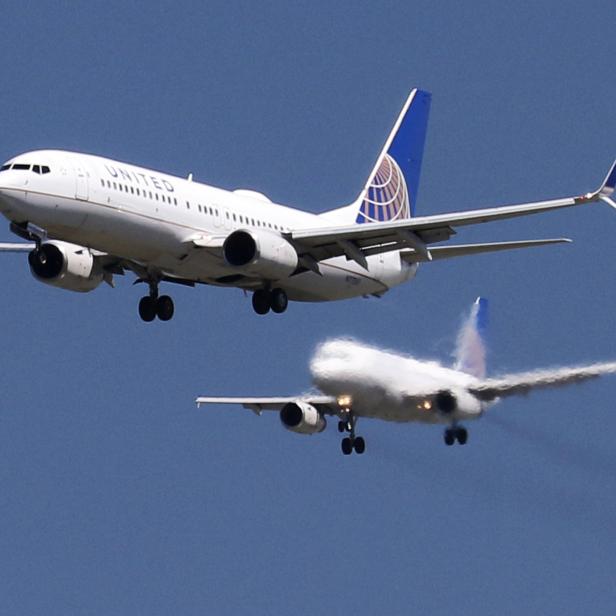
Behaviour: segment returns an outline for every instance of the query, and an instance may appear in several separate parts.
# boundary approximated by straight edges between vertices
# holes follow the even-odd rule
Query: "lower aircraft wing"
[[[491,401],[498,398],[529,393],[531,390],[558,387],[581,382],[607,374],[616,373],[616,362],[606,362],[574,367],[556,368],[552,370],[543,370],[514,374],[498,378],[484,380],[479,385],[469,388],[470,392],[479,399],[485,401]]]
[[[284,234],[297,248],[299,254],[317,261],[344,255],[365,267],[367,254],[372,254],[411,248],[428,260],[432,260],[432,249],[428,248],[430,244],[447,240],[456,233],[455,227],[479,224],[499,220],[540,213],[600,201],[604,201],[616,209],[616,203],[612,199],[616,184],[616,160],[601,186],[595,191],[581,196],[537,202],[411,218],[390,222],[376,222],[368,224],[328,227],[330,228],[300,229]]]
[[[308,396],[279,397],[198,397],[195,401],[198,407],[208,404],[215,405],[240,405],[247,409],[251,410],[259,415],[264,411],[280,411],[286,404],[295,403],[299,401],[308,403],[316,407],[327,407],[336,403],[335,398],[329,396],[317,395],[310,395]],[[319,409],[328,414],[327,409]]]

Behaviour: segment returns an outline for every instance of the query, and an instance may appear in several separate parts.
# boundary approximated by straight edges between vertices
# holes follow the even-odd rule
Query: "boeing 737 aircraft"
[[[302,434],[316,434],[326,429],[326,416],[338,417],[338,431],[350,433],[341,442],[343,454],[364,453],[366,440],[355,432],[357,418],[362,417],[397,422],[419,422],[433,424],[445,424],[444,443],[450,446],[457,442],[464,445],[469,435],[460,422],[479,418],[490,405],[504,397],[526,394],[535,389],[564,386],[616,372],[616,362],[600,363],[583,366],[533,371],[486,379],[484,335],[487,321],[487,301],[479,297],[459,334],[454,367],[449,369],[436,362],[420,361],[408,356],[375,348],[350,340],[339,339],[326,342],[318,347],[310,365],[313,381],[322,394],[308,394],[290,397],[197,397],[196,405],[211,404],[217,405],[238,404],[260,415],[263,410],[278,411],[281,422],[288,430]]]
[[[0,167],[0,211],[10,222],[10,229],[30,243],[0,245],[0,251],[27,251],[31,272],[37,280],[64,289],[83,292],[92,291],[104,281],[113,286],[113,276],[130,271],[149,286],[149,294],[141,299],[138,310],[143,321],[170,320],[175,306],[168,295],[159,296],[160,282],[229,286],[251,291],[254,310],[259,314],[284,312],[289,301],[325,301],[381,294],[415,276],[419,262],[569,241],[562,239],[432,246],[450,239],[458,227],[531,214],[602,200],[616,206],[610,198],[616,183],[615,167],[597,191],[578,197],[415,218],[419,179],[430,104],[430,94],[416,89],[411,92],[361,193],[353,204],[317,215],[276,204],[263,195],[249,190],[227,191],[173,176],[92,155],[56,150],[32,151],[13,158]]]

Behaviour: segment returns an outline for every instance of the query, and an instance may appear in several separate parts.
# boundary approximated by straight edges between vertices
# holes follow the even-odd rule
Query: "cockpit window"
[[[40,174],[40,165],[33,165],[32,168],[33,172]]]
[[[49,166],[42,166],[41,169],[41,173],[43,174],[50,173],[50,169]]]
[[[29,170],[31,166],[32,165],[27,164],[23,164],[17,163],[15,164],[13,164],[12,169],[15,170]]]
[[[9,164],[5,164],[0,167],[0,171],[4,171],[10,169],[11,165]]]

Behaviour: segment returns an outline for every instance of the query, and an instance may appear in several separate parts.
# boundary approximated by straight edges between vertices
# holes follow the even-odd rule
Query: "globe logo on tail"
[[[400,168],[396,162],[389,154],[385,154],[383,159],[368,186],[357,217],[356,223],[393,221],[410,217],[410,208],[408,192],[405,179]]]

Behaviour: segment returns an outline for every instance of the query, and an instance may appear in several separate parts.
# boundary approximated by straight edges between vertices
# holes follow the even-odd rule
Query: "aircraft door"
[[[86,171],[83,167],[76,167],[75,170],[76,183],[75,188],[75,198],[79,200],[87,201],[89,198],[89,194],[88,175]]]

